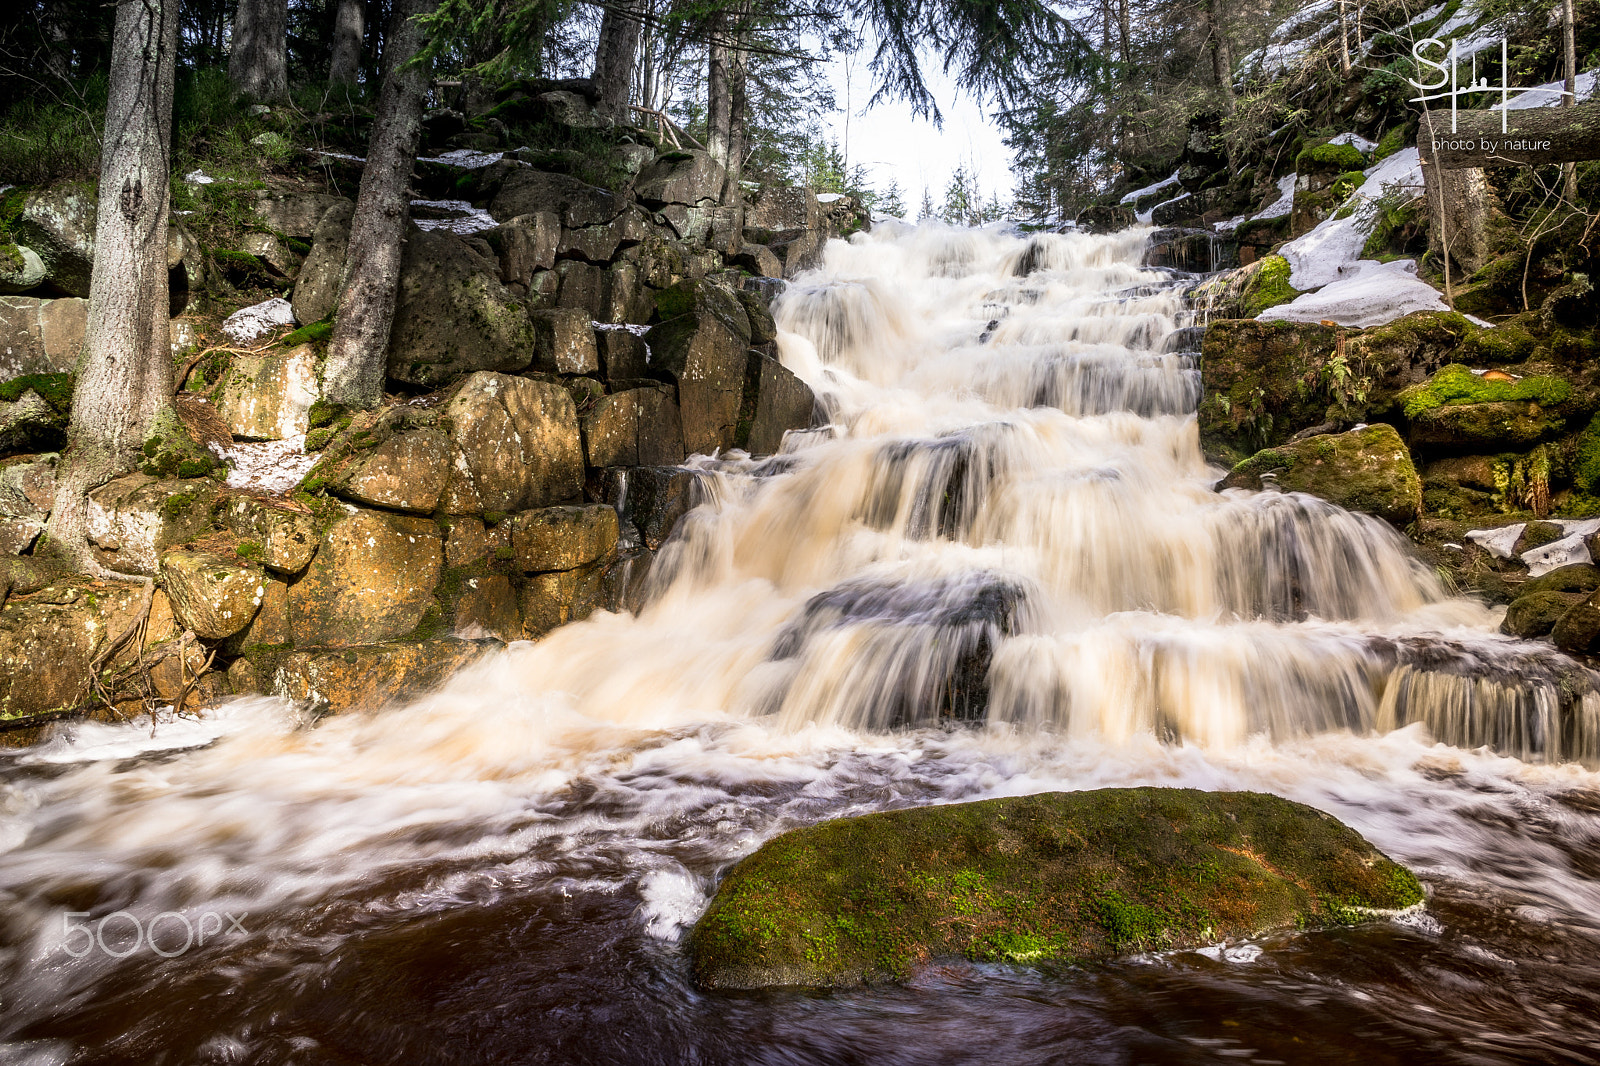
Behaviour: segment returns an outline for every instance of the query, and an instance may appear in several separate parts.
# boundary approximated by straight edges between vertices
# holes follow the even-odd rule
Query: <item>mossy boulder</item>
[[[1410,420],[1410,439],[1415,444],[1445,447],[1506,449],[1528,446],[1560,435],[1572,417],[1590,407],[1586,399],[1564,378],[1548,375],[1532,375],[1513,380],[1507,375],[1479,375],[1460,363],[1443,367],[1426,382],[1409,388],[1400,396],[1405,416]]]
[[[1289,302],[1301,294],[1289,284],[1289,279],[1292,271],[1287,259],[1278,255],[1271,255],[1263,258],[1241,294],[1240,309],[1242,317],[1254,318],[1267,309]]]
[[[944,956],[991,962],[1093,961],[1144,951],[1182,949],[1291,929],[1352,923],[1419,904],[1424,896],[1416,879],[1345,825],[1312,808],[1270,795],[1137,787],[1047,794],[893,811],[831,821],[779,835],[732,869],[688,941],[695,979],[705,988],[730,989],[788,985],[838,987],[908,976],[921,963]]]
[[[1501,627],[1502,632],[1524,639],[1534,639],[1548,635],[1569,610],[1584,598],[1581,594],[1574,594],[1555,591],[1526,591],[1509,605]]]
[[[1315,173],[1326,174],[1359,171],[1365,166],[1365,158],[1360,150],[1351,144],[1339,144],[1324,143],[1305,148],[1295,158],[1295,169],[1299,174]]]
[[[1281,443],[1296,431],[1324,422],[1328,398],[1304,384],[1314,380],[1335,349],[1336,328],[1310,324],[1243,319],[1214,321],[1207,327],[1202,346],[1202,378],[1204,397],[1197,412],[1201,442],[1207,453],[1223,456],[1231,465],[1262,448]]]
[[[1323,434],[1262,451],[1235,467],[1221,485],[1225,488],[1261,489],[1261,475],[1274,471],[1280,489],[1310,493],[1354,511],[1370,513],[1402,527],[1417,519],[1422,503],[1422,485],[1407,448],[1393,427],[1379,424],[1339,434]]]

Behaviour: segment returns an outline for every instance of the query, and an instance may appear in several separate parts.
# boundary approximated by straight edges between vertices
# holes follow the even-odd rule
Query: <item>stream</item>
[[[603,614],[490,657],[412,705],[309,722],[279,700],[239,699],[198,720],[81,725],[31,749],[0,754],[0,1063],[349,1064],[1579,1063],[1600,1061],[1600,707],[1593,674],[1542,646],[1498,636],[1499,611],[1450,593],[1383,522],[1292,492],[1218,492],[1196,436],[1199,332],[1182,294],[1192,277],[1141,266],[1148,229],[1098,237],[879,225],[791,284],[776,307],[783,361],[816,389],[828,425],[790,436],[778,457],[695,457],[703,499],[657,558],[640,615]],[[1269,792],[1327,810],[1418,873],[1430,895],[1425,910],[1392,920],[1078,967],[933,963],[902,984],[841,992],[702,993],[690,982],[683,941],[726,869],[778,832],[828,818],[912,805],[1136,784]]]

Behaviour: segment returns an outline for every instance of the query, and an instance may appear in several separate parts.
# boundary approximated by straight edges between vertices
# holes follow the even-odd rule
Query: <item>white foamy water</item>
[[[1140,267],[1144,234],[1037,236],[890,225],[829,247],[823,268],[792,283],[776,310],[783,361],[815,387],[833,428],[794,436],[773,460],[697,458],[708,497],[660,554],[650,601],[637,617],[603,614],[471,667],[430,698],[305,726],[273,701],[239,702],[212,724],[183,724],[160,752],[144,727],[88,727],[0,765],[0,991],[12,1050],[64,1062],[81,1049],[197,1049],[191,1057],[281,1062],[331,1000],[344,1020],[378,1007],[339,1000],[344,978],[449,929],[449,957],[475,958],[467,930],[491,930],[519,947],[487,950],[494,962],[560,953],[555,973],[591,975],[612,996],[637,968],[670,967],[724,869],[778,831],[826,818],[900,806],[1063,789],[1151,785],[1273,792],[1334,813],[1436,885],[1466,885],[1540,929],[1595,931],[1600,888],[1582,857],[1600,843],[1600,776],[1569,759],[1594,759],[1600,716],[1588,672],[1540,647],[1496,636],[1499,613],[1447,593],[1389,526],[1303,495],[1215,491],[1196,436],[1197,354],[1182,349],[1190,317],[1169,274]],[[246,931],[183,956],[70,954],[69,914],[235,914]],[[148,986],[175,1005],[218,984],[239,994],[200,1013],[162,1007],[129,1020],[121,998]],[[1262,970],[1281,945],[1235,945],[1215,958],[1242,973]],[[584,938],[603,928],[629,945],[626,966]],[[1405,936],[1438,938],[1438,919],[1408,916]],[[523,935],[504,931],[529,906],[540,916]],[[395,1030],[393,1048],[418,1046],[415,1031]]]

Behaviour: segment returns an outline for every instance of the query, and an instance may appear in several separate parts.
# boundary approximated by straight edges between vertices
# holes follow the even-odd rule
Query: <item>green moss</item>
[[[321,428],[330,426],[346,413],[343,405],[319,397],[311,406],[308,412],[308,425],[312,428]]]
[[[1295,162],[1296,171],[1303,174],[1313,172],[1343,172],[1360,170],[1366,165],[1362,153],[1352,145],[1323,143],[1306,148],[1297,155]]]
[[[1360,170],[1351,170],[1340,174],[1334,181],[1331,187],[1335,197],[1341,201],[1346,199],[1366,181],[1366,175]]]
[[[1344,825],[1309,808],[1267,795],[1151,788],[1062,793],[910,809],[832,821],[781,834],[731,870],[688,941],[695,975],[703,986],[733,988],[785,984],[836,986],[907,975],[923,961],[947,956],[994,962],[1083,961],[1154,948],[1182,948],[1304,925],[1341,924],[1420,903],[1421,886]]]
[[[1374,163],[1379,162],[1404,149],[1407,145],[1408,128],[1402,125],[1393,127],[1386,131],[1380,139],[1374,154]]]
[[[65,414],[70,411],[75,378],[71,373],[25,375],[0,383],[0,401],[15,402],[26,392],[31,390],[37,393],[58,413]]]
[[[333,328],[333,319],[328,318],[299,328],[284,336],[278,343],[282,346],[291,347],[306,343],[325,341],[331,335]],[[326,402],[319,399],[318,403]]]
[[[194,504],[199,497],[197,492],[175,493],[166,498],[161,505],[162,514],[170,519],[175,519],[184,515]]]
[[[258,563],[264,559],[265,554],[263,546],[258,542],[251,540],[242,540],[235,547],[235,554],[246,561]]]
[[[1288,283],[1293,268],[1283,256],[1273,255],[1261,259],[1261,266],[1247,286],[1241,296],[1240,318],[1254,318],[1268,308],[1291,301],[1301,294]]]
[[[1450,364],[1440,369],[1428,382],[1401,393],[1406,416],[1413,419],[1427,412],[1443,406],[1514,401],[1529,401],[1548,407],[1560,404],[1572,396],[1572,387],[1565,379],[1539,375],[1526,377],[1516,381],[1485,380],[1461,364]]]
[[[211,473],[220,465],[215,457],[195,442],[172,409],[166,406],[157,415],[153,423],[150,436],[142,443],[141,450],[144,457],[139,466],[141,472],[154,477],[201,477]]]
[[[1577,437],[1572,466],[1573,480],[1576,487],[1588,495],[1600,495],[1600,414],[1597,414]]]
[[[667,289],[662,290],[656,294],[655,303],[658,314],[664,321],[687,314],[693,310],[695,305],[695,294],[691,285],[679,284]]]
[[[307,433],[304,448],[305,452],[309,454],[324,450],[337,431],[332,427],[324,427],[311,430]]]

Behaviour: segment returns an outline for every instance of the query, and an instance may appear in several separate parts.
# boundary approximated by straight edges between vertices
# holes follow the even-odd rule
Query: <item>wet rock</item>
[[[314,346],[308,343],[285,352],[235,356],[226,377],[218,408],[234,436],[249,440],[279,440],[306,433],[309,427],[309,411],[319,398],[317,355]]]
[[[818,262],[824,242],[821,236],[814,231],[789,231],[772,241],[768,248],[783,262],[782,277],[792,277],[802,271],[813,268]]]
[[[269,674],[271,694],[336,714],[355,709],[372,710],[406,699],[418,697],[443,685],[453,674],[480,658],[490,646],[469,641],[430,640],[411,643],[380,645],[325,652],[297,652],[282,659]]]
[[[524,639],[535,639],[566,623],[583,619],[604,606],[605,592],[605,564],[595,564],[576,569],[534,574],[529,577],[521,592],[520,603]]]
[[[305,567],[315,552],[319,537],[313,515],[251,496],[231,496],[217,511],[219,521],[239,539],[241,548],[248,544],[260,551],[260,560],[269,568],[284,574],[297,573]]]
[[[1133,210],[1123,205],[1092,205],[1079,213],[1075,220],[1080,228],[1092,234],[1112,233],[1133,226],[1136,221]]]
[[[619,507],[622,519],[637,530],[645,545],[652,552],[658,550],[672,534],[681,518],[700,502],[696,474],[680,467],[660,466],[606,470],[601,480],[603,497],[610,503]]]
[[[725,170],[704,151],[692,149],[687,151],[665,153],[641,172],[635,181],[634,194],[642,202],[658,206],[669,204],[698,205],[720,199],[725,179]]]
[[[523,571],[558,571],[573,570],[610,556],[616,550],[619,530],[617,513],[605,503],[580,506],[558,506],[529,511],[513,516],[507,523],[517,564]]]
[[[157,574],[159,558],[165,551],[203,534],[211,528],[211,513],[219,487],[209,479],[157,479],[144,474],[133,474],[112,481],[88,494],[87,524],[90,541],[102,550],[104,563],[119,572],[151,576]]]
[[[442,539],[436,525],[428,520],[363,510],[338,521],[330,528],[305,574],[290,590],[291,621],[297,644],[308,646],[337,646],[380,643],[414,631],[433,601],[433,592],[442,572]]]
[[[635,548],[621,553],[605,567],[602,573],[602,599],[606,610],[636,613],[644,606],[649,586],[649,576],[654,557],[647,549]]]
[[[148,676],[153,690],[159,698],[170,703],[177,700],[184,690],[204,672],[206,660],[206,648],[197,641],[170,640],[146,648],[145,657],[151,664]]]
[[[643,337],[625,330],[596,330],[598,355],[603,375],[608,382],[632,380],[646,377],[649,366],[648,353]]]
[[[97,587],[60,583],[34,592],[24,598],[13,594],[0,611],[0,719],[45,712],[77,705],[86,693],[90,666],[107,642],[116,638],[138,619],[144,605],[144,590],[137,586],[113,584]],[[115,665],[122,664],[138,651],[134,642],[129,642],[127,650],[112,658]]]
[[[777,327],[770,310],[771,297],[760,291],[753,291],[749,288],[740,288],[734,292],[744,310],[750,330],[750,344],[758,347],[776,340]],[[746,279],[745,286],[762,285],[764,279]],[[783,282],[771,282],[781,292]]]
[[[339,479],[330,486],[337,495],[374,506],[428,515],[436,509],[451,475],[452,447],[449,438],[439,430],[423,427],[393,434],[375,447],[360,453]]]
[[[1596,649],[1597,638],[1600,638],[1600,593],[1592,593],[1565,613],[1554,625],[1550,634],[1553,643],[1560,649],[1575,654],[1588,653]]]
[[[622,390],[604,397],[583,420],[584,440],[588,465],[593,467],[666,465],[681,462],[685,454],[679,410],[669,385]]]
[[[36,288],[44,281],[47,271],[43,261],[32,248],[0,240],[0,293],[20,293]]]
[[[784,264],[774,252],[764,245],[745,241],[738,252],[729,258],[729,265],[744,269],[757,276],[780,278],[784,276]]]
[[[1325,355],[1334,350],[1336,329],[1321,325],[1247,320],[1212,322],[1203,340],[1202,372],[1203,398],[1198,410],[1201,441],[1208,454],[1223,456],[1232,465],[1263,447],[1280,444],[1297,430],[1324,422],[1329,400],[1319,395],[1308,395],[1302,382],[1318,378]]]
[[[1275,472],[1280,489],[1310,493],[1349,509],[1374,514],[1401,528],[1418,518],[1422,500],[1422,486],[1406,446],[1392,426],[1376,425],[1339,434],[1326,434],[1264,450],[1234,468],[1219,487],[1261,489],[1263,473]]]
[[[1600,568],[1588,563],[1582,563],[1562,567],[1528,581],[1522,587],[1520,595],[1548,592],[1575,593],[1588,593],[1600,588]]]
[[[270,194],[256,201],[252,208],[259,221],[269,229],[285,236],[306,239],[316,237],[321,222],[335,206],[347,212],[353,210],[353,203],[348,198],[336,195],[304,192]]]
[[[238,633],[255,617],[266,590],[266,579],[259,570],[242,566],[206,552],[173,551],[162,555],[160,562],[160,576],[178,623],[204,640],[220,640]]]
[[[677,385],[685,448],[691,453],[710,453],[733,446],[737,438],[738,418],[744,385],[746,340],[709,312],[681,316],[652,328],[645,338],[652,352],[652,371],[669,376]]]
[[[499,280],[500,265],[466,240],[444,231],[414,232],[406,242],[398,302],[389,344],[388,375],[397,381],[426,386],[445,385],[462,374],[478,370],[517,371],[529,366],[536,338],[526,310],[511,297]]]
[[[815,398],[810,388],[777,360],[753,350],[748,353],[740,419],[735,443],[755,455],[775,454],[780,451],[785,431],[810,427],[814,418]]]
[[[583,463],[576,409],[567,391],[556,385],[491,373],[476,373],[463,380],[452,392],[442,410],[441,421],[455,447],[451,477],[440,505],[449,515],[521,511],[579,497],[583,483]]]
[[[93,189],[85,185],[66,184],[29,193],[11,229],[15,239],[34,250],[42,261],[51,284],[71,296],[88,297],[93,262],[97,206]]]
[[[501,222],[538,211],[549,211],[557,215],[563,228],[573,229],[610,223],[623,212],[624,202],[607,190],[592,186],[575,177],[533,169],[520,169],[509,174],[489,205],[490,216]]]
[[[711,238],[715,217],[715,207],[693,207],[680,204],[667,204],[656,213],[659,223],[669,228],[674,235],[682,241],[694,244],[703,244]]]
[[[74,370],[84,342],[87,319],[87,300],[74,298],[50,299],[16,296],[0,296],[0,382],[25,375],[70,373]]]
[[[769,841],[729,872],[688,941],[694,977],[702,987],[721,989],[796,985],[843,988],[868,981],[905,979],[924,963],[947,956],[994,962],[1086,962],[1146,951],[1180,949],[1308,927],[1348,924],[1420,903],[1424,895],[1415,878],[1337,820],[1312,808],[1273,796],[1245,792],[1211,793],[1185,789],[1143,788],[1056,793],[890,811],[791,830]]]
[[[566,374],[592,374],[599,372],[600,366],[592,319],[587,311],[567,308],[531,312],[536,347],[533,365],[536,370]]]
[[[536,271],[551,269],[555,264],[557,246],[561,236],[560,216],[550,211],[537,211],[511,218],[484,235],[500,257],[502,281],[508,284],[519,283],[530,289],[535,288]]]
[[[609,270],[580,260],[563,260],[554,268],[558,286],[556,301],[558,307],[585,311],[594,320],[607,321],[609,302]]]
[[[1583,598],[1581,594],[1576,595],[1554,591],[1524,591],[1508,608],[1501,626],[1501,632],[1525,639],[1535,639],[1549,634],[1565,614]]]
[[[316,226],[312,250],[300,268],[291,300],[295,320],[303,324],[318,322],[332,314],[337,304],[350,232],[353,204],[342,202],[329,207]]]
[[[283,581],[268,577],[264,581],[260,606],[250,623],[223,643],[221,650],[228,655],[242,654],[248,649],[263,647],[281,647],[291,645],[294,639],[289,615],[289,586]]]
[[[1521,448],[1558,436],[1576,415],[1587,413],[1588,401],[1563,378],[1535,374],[1512,381],[1473,374],[1470,369],[1457,363],[1442,367],[1428,381],[1405,390],[1399,397],[1410,425],[1409,438],[1414,445],[1467,450],[1508,450]]]
[[[464,575],[457,587],[450,613],[454,634],[465,639],[482,639],[488,637],[507,643],[522,638],[522,626],[517,595],[509,579],[501,574]]]

